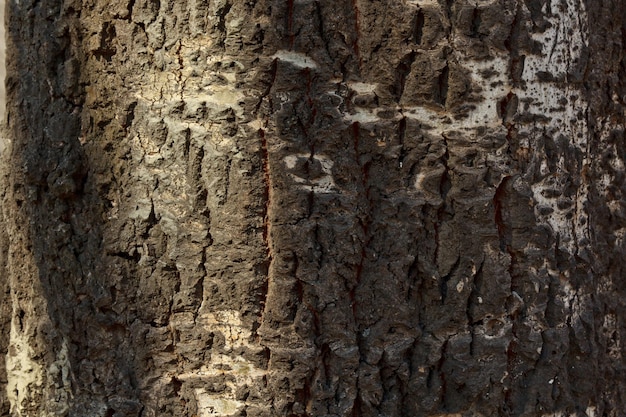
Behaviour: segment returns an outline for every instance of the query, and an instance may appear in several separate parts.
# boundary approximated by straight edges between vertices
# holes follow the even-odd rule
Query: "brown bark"
[[[626,106],[626,21],[623,0],[379,1],[295,1],[21,0],[8,3],[7,126],[11,144],[4,153],[0,290],[0,349],[7,357],[1,369],[0,415],[139,416],[619,416],[625,408],[624,347],[626,309],[624,303],[624,121]]]

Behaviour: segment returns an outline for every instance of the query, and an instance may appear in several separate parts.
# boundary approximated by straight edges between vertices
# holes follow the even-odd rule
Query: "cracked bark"
[[[626,312],[623,287],[626,219],[624,208],[626,34],[622,0],[382,1],[241,1],[24,1],[8,3],[7,148],[3,154],[0,254],[0,386],[0,416],[139,416],[619,416],[626,408],[623,358]]]

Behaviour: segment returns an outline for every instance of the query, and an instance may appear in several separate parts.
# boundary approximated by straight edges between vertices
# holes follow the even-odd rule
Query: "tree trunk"
[[[372,1],[288,0],[7,0],[7,145],[3,162],[0,249],[0,348],[7,360],[0,363],[0,416],[150,417],[157,416],[621,416],[626,408],[626,287],[625,117],[626,113],[626,2],[622,0],[392,0]]]

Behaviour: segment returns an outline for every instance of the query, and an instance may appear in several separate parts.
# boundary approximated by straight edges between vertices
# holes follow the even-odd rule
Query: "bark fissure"
[[[260,301],[261,309],[260,322],[263,323],[263,319],[267,306],[267,302],[268,290],[271,284],[272,264],[274,256],[272,245],[272,221],[271,217],[272,197],[272,189],[270,160],[268,142],[264,129],[259,129],[258,133],[261,141],[262,165],[264,180],[264,207],[262,216],[263,220],[263,241],[265,245],[265,251],[267,267],[267,273],[266,282],[261,286]]]
[[[422,42],[423,33],[424,29],[425,19],[423,10],[420,8],[415,15],[412,27],[412,39],[415,45],[420,45]]]

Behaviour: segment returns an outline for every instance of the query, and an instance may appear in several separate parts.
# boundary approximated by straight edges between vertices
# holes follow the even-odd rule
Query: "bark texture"
[[[0,350],[7,359],[0,363],[0,416],[148,417],[157,416],[621,416],[626,408],[625,338],[626,173],[625,169],[626,23],[624,0],[385,0],[381,1],[235,0],[10,0],[7,5],[7,134],[11,142],[4,152],[0,249]]]

